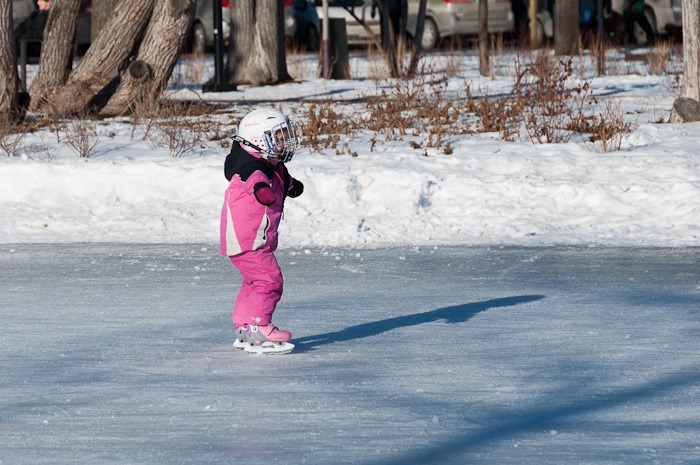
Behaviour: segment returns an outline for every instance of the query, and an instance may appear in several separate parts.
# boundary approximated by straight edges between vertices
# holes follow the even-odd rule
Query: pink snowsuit
[[[220,250],[222,255],[227,255],[240,272],[243,279],[233,312],[232,321],[238,324],[268,325],[283,291],[283,279],[280,268],[273,253],[278,243],[278,226],[281,219],[285,197],[300,195],[304,185],[290,177],[282,162],[275,166],[257,154],[247,152],[235,143],[226,160],[225,173],[230,182],[226,192],[221,214],[220,233]],[[263,205],[256,196],[256,190],[261,187],[269,187],[274,194],[274,201],[269,205]]]

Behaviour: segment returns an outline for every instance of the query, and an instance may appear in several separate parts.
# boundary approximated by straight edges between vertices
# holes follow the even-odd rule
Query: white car
[[[682,0],[646,0],[645,14],[656,34],[673,34],[682,28]],[[634,35],[637,43],[644,44],[648,42],[646,34],[640,26],[635,23]],[[611,8],[615,14],[623,15],[625,0],[612,0],[611,4]]]
[[[329,17],[332,19],[337,18],[341,18],[345,19],[348,44],[353,46],[369,44],[381,40],[381,31],[379,10],[372,7],[371,1],[357,0],[329,0]],[[316,9],[319,19],[322,21],[324,17],[322,5],[322,0],[315,0]]]
[[[478,31],[478,0],[428,0],[421,48],[428,50],[435,48],[445,37],[477,35]],[[345,18],[349,45],[367,44],[374,42],[371,32],[379,42],[381,35],[380,15],[377,8],[372,8],[372,0],[331,0],[329,14],[331,18]],[[511,0],[488,0],[488,32],[510,32],[514,30],[514,19]],[[419,0],[408,0],[408,9],[406,31],[409,36],[415,36],[419,4]],[[322,0],[315,0],[319,18],[323,18]]]

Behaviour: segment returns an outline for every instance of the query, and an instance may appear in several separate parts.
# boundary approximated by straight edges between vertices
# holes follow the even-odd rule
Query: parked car
[[[470,36],[477,35],[479,31],[478,18],[478,0],[428,0],[422,42],[422,49],[430,50],[436,47],[443,38],[454,36]],[[488,0],[488,33],[505,33],[514,31],[514,17],[512,9],[511,0]],[[408,8],[407,31],[413,37],[416,31],[418,11],[420,0],[408,0]]]
[[[645,14],[655,33],[660,35],[669,34],[675,34],[682,29],[682,13],[681,0],[646,0]],[[635,41],[640,44],[646,44],[648,40],[647,36],[643,29],[635,22],[634,31]],[[622,16],[624,11],[624,4],[626,0],[611,0],[611,14]]]
[[[301,45],[308,50],[316,50],[319,44],[320,28],[319,21],[314,8],[310,6],[308,0],[284,0],[284,21],[285,35],[289,40]],[[212,48],[214,44],[213,7],[211,0],[198,0],[194,19],[190,35],[190,48],[194,51],[202,53]],[[225,44],[228,44],[231,30],[231,19],[230,0],[222,0],[222,34]]]
[[[435,48],[445,37],[474,35],[478,34],[478,0],[428,0],[421,47],[426,51]],[[371,0],[331,0],[328,14],[332,18],[345,18],[348,41],[349,45],[359,45],[373,42],[372,33],[379,40],[381,32],[380,15],[378,10]],[[514,28],[514,18],[510,0],[489,0],[488,28],[490,32],[512,32]],[[418,11],[420,0],[408,0],[408,7],[406,31],[411,38],[416,34]],[[322,0],[315,0],[319,17],[323,17]]]
[[[320,43],[320,21],[314,3],[309,0],[293,0],[292,5],[293,9],[292,16],[294,20],[285,30],[286,36],[295,45],[307,51],[314,51],[318,50]]]
[[[376,36],[376,40],[380,40],[381,29],[380,22],[380,15],[378,9],[374,8],[370,0],[329,0],[329,17],[332,19],[337,18],[341,18],[345,19],[348,44],[352,46],[364,45],[369,44],[374,42],[372,35]],[[315,0],[316,9],[318,17],[322,20],[323,16],[322,0]],[[371,33],[366,30],[369,28]]]

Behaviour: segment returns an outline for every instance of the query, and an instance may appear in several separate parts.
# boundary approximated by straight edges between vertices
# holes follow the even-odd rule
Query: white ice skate
[[[235,330],[236,336],[233,346],[246,352],[252,354],[285,354],[290,353],[296,346],[288,341],[292,338],[290,332],[277,329],[272,323],[266,326],[250,325],[237,325]]]

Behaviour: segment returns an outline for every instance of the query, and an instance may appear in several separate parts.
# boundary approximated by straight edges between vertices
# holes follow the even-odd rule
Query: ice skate
[[[234,347],[243,350],[247,353],[254,354],[286,354],[292,351],[295,346],[289,342],[291,338],[291,332],[280,330],[271,323],[265,326],[253,325],[236,325],[236,339],[234,343]]]
[[[236,323],[234,328],[235,340],[233,344],[234,348],[242,350],[246,347],[247,343],[247,339],[248,325]]]

